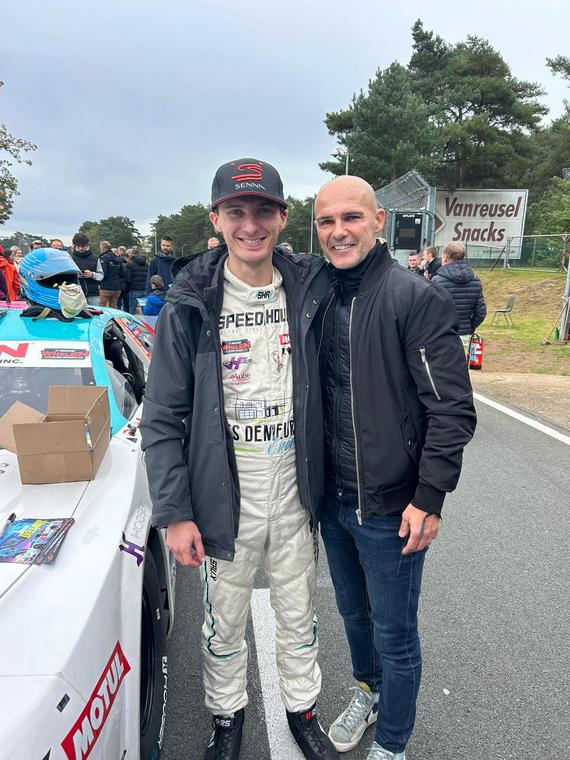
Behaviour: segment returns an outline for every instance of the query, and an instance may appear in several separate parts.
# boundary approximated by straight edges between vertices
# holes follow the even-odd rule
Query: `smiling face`
[[[251,282],[252,275],[257,279],[254,272],[263,273],[263,279],[267,279],[267,274],[272,275],[272,251],[276,244],[280,231],[285,227],[287,219],[287,211],[276,203],[259,197],[239,197],[222,203],[210,213],[210,219],[216,231],[223,234],[228,249],[230,270],[239,278],[253,285],[268,283]]]
[[[376,199],[372,187],[362,179],[345,175],[329,182],[321,188],[315,203],[315,223],[321,246],[325,255],[336,269],[350,269],[355,267],[365,259],[376,243],[376,235],[382,228],[384,221],[384,211],[377,208]]]

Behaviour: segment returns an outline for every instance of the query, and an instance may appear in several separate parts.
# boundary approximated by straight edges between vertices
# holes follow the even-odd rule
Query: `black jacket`
[[[74,262],[82,272],[89,270],[96,273],[98,269],[99,259],[95,253],[90,250],[83,252],[76,251],[72,248],[70,254]],[[99,291],[100,282],[94,277],[80,277],[80,284],[87,296],[97,296]]]
[[[141,422],[142,439],[153,506],[153,523],[162,527],[181,520],[194,519],[199,527],[207,555],[226,560],[233,559],[239,524],[240,487],[232,436],[224,411],[218,319],[223,304],[223,264],[228,254],[225,246],[194,256],[176,278],[158,320]],[[281,272],[287,297],[293,368],[296,460],[299,497],[315,525],[319,517],[324,487],[323,422],[317,359],[317,336],[314,329],[316,313],[330,291],[322,257],[274,252],[273,264]]]
[[[100,290],[120,292],[123,288],[124,278],[123,268],[124,266],[122,258],[109,250],[104,253],[100,258],[101,264],[103,271],[103,279],[100,283]]]
[[[432,279],[441,267],[441,260],[438,258],[434,258],[429,262],[425,268],[426,273],[427,272],[429,279]]]
[[[328,305],[324,318],[321,357],[327,409],[327,438],[327,459],[332,462],[332,471],[350,473],[350,462],[339,462],[338,457],[352,457],[361,517],[402,512],[410,502],[430,513],[441,513],[445,494],[456,487],[461,469],[463,448],[473,435],[476,417],[463,347],[457,333],[457,317],[451,300],[445,292],[393,262],[386,245],[379,243],[355,295],[350,300],[347,325],[350,336],[346,358],[346,345],[336,348],[332,342],[336,307],[334,300]],[[341,376],[331,376],[330,352],[345,351],[339,362]]]
[[[148,268],[146,286],[148,291],[150,292],[150,279],[153,275],[157,275],[161,276],[165,288],[169,288],[173,281],[172,268],[177,259],[174,255],[165,256],[164,254],[158,252],[151,260]]]
[[[149,266],[146,258],[141,255],[137,255],[130,258],[126,265],[125,270],[127,286],[127,289],[137,291],[145,291],[147,286],[147,275]]]
[[[441,267],[437,273],[432,279],[433,283],[445,288],[454,301],[459,320],[459,335],[471,335],[484,320],[487,312],[480,280],[476,276],[471,268],[464,261],[454,261]]]

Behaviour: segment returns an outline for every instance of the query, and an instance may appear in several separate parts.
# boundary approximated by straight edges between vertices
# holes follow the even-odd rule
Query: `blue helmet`
[[[64,284],[79,284],[78,275],[80,271],[67,251],[50,248],[40,248],[32,251],[25,255],[20,265],[19,275],[25,295],[32,302],[55,309],[60,309],[58,287]]]

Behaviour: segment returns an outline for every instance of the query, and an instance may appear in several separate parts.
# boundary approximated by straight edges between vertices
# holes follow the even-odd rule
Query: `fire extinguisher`
[[[483,359],[484,342],[482,337],[475,332],[471,338],[469,354],[469,369],[473,369],[478,370],[482,369]]]

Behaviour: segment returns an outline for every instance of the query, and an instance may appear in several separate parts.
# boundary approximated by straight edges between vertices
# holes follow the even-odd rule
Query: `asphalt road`
[[[569,566],[570,449],[567,445],[479,403],[479,424],[476,437],[466,450],[463,474],[457,491],[447,499],[441,535],[430,550],[426,561],[421,606],[421,630],[424,664],[416,727],[406,753],[408,760],[527,760],[546,757],[561,760],[570,757],[570,625],[568,572]],[[210,732],[210,717],[204,707],[200,668],[201,596],[196,572],[183,569],[178,573],[176,623],[170,640],[169,703],[165,760],[202,760]],[[249,645],[249,695],[241,760],[295,760],[299,752],[288,739],[283,710],[267,710],[271,673],[266,673],[266,656],[258,656],[256,642],[263,642],[263,630],[255,631],[250,620],[247,637]],[[323,550],[319,566],[318,608],[323,689],[319,703],[322,724],[328,727],[346,701],[348,687],[352,685],[350,661]],[[374,735],[370,729],[357,749],[343,756],[350,760],[365,760]],[[260,573],[255,594],[261,594],[266,581]],[[273,704],[278,699],[276,683]]]

